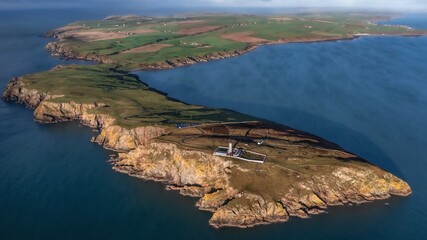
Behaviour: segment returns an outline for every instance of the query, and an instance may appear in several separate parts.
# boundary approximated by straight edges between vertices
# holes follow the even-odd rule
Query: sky
[[[160,8],[164,7],[173,8],[196,8],[200,7],[207,8],[234,8],[238,7],[245,8],[257,7],[274,8],[293,8],[297,7],[306,8],[328,8],[332,7],[345,8],[370,9],[387,10],[398,10],[427,11],[427,0],[0,0],[0,8],[41,8],[64,7],[79,7],[99,5],[114,6],[126,8]]]

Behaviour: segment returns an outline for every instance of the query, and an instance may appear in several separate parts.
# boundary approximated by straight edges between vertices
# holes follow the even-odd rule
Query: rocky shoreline
[[[301,175],[301,180],[274,197],[269,197],[249,191],[232,183],[232,173],[247,174],[261,174],[272,169],[276,171],[284,171],[269,163],[258,165],[255,173],[252,165],[239,164],[233,161],[212,155],[206,152],[183,148],[176,144],[157,140],[168,131],[160,126],[146,126],[129,129],[114,124],[115,119],[106,114],[95,114],[90,111],[103,106],[103,102],[85,103],[51,101],[61,96],[29,88],[21,78],[14,78],[10,82],[3,93],[2,99],[24,104],[30,108],[34,109],[34,117],[36,121],[43,123],[52,123],[76,120],[89,127],[99,129],[101,133],[92,140],[108,149],[118,152],[118,156],[112,163],[115,170],[126,174],[148,180],[152,180],[164,183],[168,189],[180,191],[181,194],[200,198],[197,203],[198,209],[214,212],[209,224],[216,228],[228,226],[245,228],[263,224],[286,221],[293,216],[305,218],[311,215],[325,212],[328,206],[342,205],[352,203],[360,203],[380,199],[385,199],[392,195],[407,196],[411,194],[411,189],[407,183],[391,174],[373,165],[366,163],[356,167],[344,164],[333,168],[332,173],[314,173],[306,178]],[[334,149],[334,154],[354,158],[351,154]],[[285,171],[292,177],[300,177],[299,173]],[[309,134],[302,136],[306,139],[314,139]]]
[[[219,52],[211,53],[201,56],[190,57],[173,59],[162,62],[154,63],[148,63],[142,64],[137,68],[132,71],[143,70],[160,70],[169,69],[186,66],[199,63],[206,62],[239,56],[249,52],[257,48],[259,45],[252,45],[247,47],[242,50],[238,50],[230,52]],[[51,42],[46,45],[46,49],[50,52],[52,56],[58,57],[66,59],[74,59],[88,61],[92,61],[103,64],[112,64],[116,62],[107,56],[99,56],[94,54],[82,55],[76,54],[65,44],[60,41],[58,42]]]
[[[46,48],[51,54],[53,56],[66,59],[67,60],[75,59],[78,60],[91,61],[103,64],[110,64],[115,62],[105,56],[101,56],[101,57],[94,54],[87,55],[83,56],[73,53],[73,51],[67,45],[60,41],[56,41],[58,42],[51,42],[46,45]]]
[[[178,67],[182,67],[200,63],[224,59],[227,58],[236,57],[250,52],[263,45],[271,45],[291,43],[305,43],[326,42],[330,42],[346,40],[353,40],[365,36],[354,34],[343,37],[327,37],[305,38],[293,38],[283,39],[276,41],[271,41],[254,44],[248,44],[245,48],[241,50],[222,52],[215,52],[199,56],[178,58],[167,60],[163,62],[149,63],[141,63],[138,67],[131,70],[132,71],[147,70],[159,70],[172,69]],[[70,47],[66,43],[61,41],[61,34],[59,33],[52,32],[42,35],[46,37],[51,37],[55,36],[60,41],[51,42],[46,45],[46,49],[50,52],[52,56],[68,59],[74,59],[88,61],[92,61],[103,64],[112,64],[117,63],[109,57],[110,55],[99,56],[95,54],[82,55],[74,53]],[[384,34],[380,36],[394,36],[415,37],[424,36],[424,34],[416,33],[409,33],[405,34]],[[115,53],[111,55],[118,54],[119,53]],[[368,36],[374,36],[373,34]]]

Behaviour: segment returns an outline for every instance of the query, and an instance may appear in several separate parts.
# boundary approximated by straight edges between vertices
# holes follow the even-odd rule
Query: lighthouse
[[[230,156],[234,155],[233,154],[233,145],[230,141],[229,144],[227,155],[228,154]]]

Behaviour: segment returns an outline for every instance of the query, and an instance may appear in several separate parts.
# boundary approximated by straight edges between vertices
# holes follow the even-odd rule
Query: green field
[[[207,54],[212,53],[231,52],[244,49],[253,45],[271,42],[290,42],[324,40],[353,37],[358,34],[397,34],[408,35],[423,34],[425,33],[401,26],[389,26],[376,24],[375,21],[388,17],[374,14],[301,14],[281,16],[224,15],[196,16],[171,18],[121,17],[97,21],[81,21],[73,23],[67,26],[81,27],[70,31],[54,30],[49,35],[56,35],[60,40],[59,45],[68,47],[76,57],[83,58],[90,56],[98,56],[106,58],[121,65],[127,70],[138,69],[145,64],[162,63],[168,60],[192,57],[202,57]],[[143,46],[148,46],[152,44],[170,44],[166,47],[156,51],[124,52]],[[253,39],[235,38],[230,39],[224,36],[245,33],[249,37],[258,38],[258,41]],[[81,38],[86,34],[99,34],[98,38],[90,41]],[[109,34],[118,36],[102,37],[101,34]],[[219,29],[208,29],[215,26]]]
[[[25,76],[24,81],[29,88],[38,90],[42,92],[48,92],[53,95],[64,95],[64,97],[56,98],[48,101],[61,102],[94,103],[101,103],[106,104],[106,107],[97,108],[94,112],[105,113],[116,119],[115,124],[130,128],[147,125],[161,124],[167,126],[173,126],[178,123],[190,123],[197,124],[215,122],[254,120],[254,118],[228,110],[216,109],[212,109],[200,106],[186,104],[169,98],[163,94],[157,92],[141,82],[137,77],[106,66],[88,66],[70,65],[61,68]]]

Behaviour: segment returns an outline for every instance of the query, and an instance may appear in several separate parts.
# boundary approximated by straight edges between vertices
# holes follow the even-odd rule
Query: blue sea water
[[[332,141],[405,179],[412,186],[414,194],[407,198],[396,197],[386,200],[356,206],[330,208],[329,213],[306,219],[293,219],[288,223],[257,227],[250,229],[213,229],[207,225],[210,213],[200,211],[194,206],[196,199],[180,196],[177,192],[165,191],[161,184],[143,181],[113,171],[106,161],[111,153],[88,141],[96,133],[75,123],[43,125],[32,122],[32,112],[19,104],[0,102],[0,239],[266,239],[427,239],[427,190],[425,186],[427,179],[427,38],[381,37],[364,37],[352,41],[266,46],[240,57],[164,71],[138,72],[143,81],[175,98],[191,103],[237,110],[313,133]],[[0,11],[0,82],[3,88],[11,77],[49,69],[57,64],[69,63],[50,57],[43,48],[48,40],[37,37],[42,32],[77,19],[98,18],[111,14],[112,10],[54,10]],[[411,15],[391,22],[427,29],[427,18],[423,15]]]

